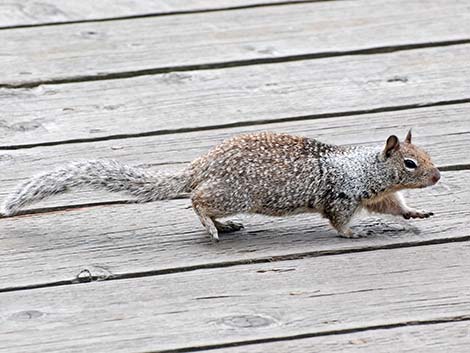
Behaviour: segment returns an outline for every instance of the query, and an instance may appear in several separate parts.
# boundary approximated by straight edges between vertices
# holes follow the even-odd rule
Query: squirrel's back
[[[265,176],[272,180],[276,174],[286,175],[287,172],[305,168],[305,164],[326,155],[343,151],[344,147],[323,143],[317,140],[299,136],[269,132],[240,135],[228,139],[216,146],[205,155],[198,158],[191,163],[190,168],[194,177],[192,185],[198,184],[203,180],[218,177],[232,177],[232,180],[237,175],[252,176],[257,178]]]

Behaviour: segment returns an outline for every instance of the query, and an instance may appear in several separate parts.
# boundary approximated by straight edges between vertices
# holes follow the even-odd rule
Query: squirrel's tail
[[[98,189],[103,189],[113,192],[125,192],[135,196],[137,202],[147,202],[157,200],[175,198],[187,191],[190,180],[189,173],[184,173],[169,175],[150,172],[141,168],[130,167],[113,160],[92,160],[94,161],[78,162],[36,176],[22,184],[9,196],[2,206],[1,213],[7,216],[14,215],[23,206],[46,198],[55,194],[63,193],[72,188],[83,186],[91,186]]]

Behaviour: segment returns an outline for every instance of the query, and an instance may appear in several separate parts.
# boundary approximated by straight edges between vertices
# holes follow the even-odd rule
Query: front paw
[[[425,218],[429,218],[429,217],[434,215],[434,213],[432,212],[421,211],[412,209],[412,210],[407,211],[402,214],[405,219],[416,218],[421,218],[421,219]]]

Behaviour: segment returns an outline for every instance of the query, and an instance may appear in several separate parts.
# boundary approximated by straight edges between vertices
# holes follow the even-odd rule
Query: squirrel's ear
[[[393,135],[392,135],[388,137],[384,151],[385,156],[388,157],[395,151],[399,149],[400,145],[397,136]]]
[[[406,137],[405,140],[406,143],[411,144],[412,136],[412,130],[411,128],[408,132]]]

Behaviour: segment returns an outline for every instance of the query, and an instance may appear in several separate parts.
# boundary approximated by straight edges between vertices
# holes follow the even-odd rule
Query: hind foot
[[[434,215],[434,213],[432,212],[421,211],[414,209],[410,209],[405,212],[401,215],[406,219],[415,218],[429,218],[429,217]]]
[[[239,223],[240,222],[228,221],[224,222],[214,221],[214,224],[218,231],[218,232],[223,233],[227,233],[234,232],[240,230],[244,228],[243,224]]]

